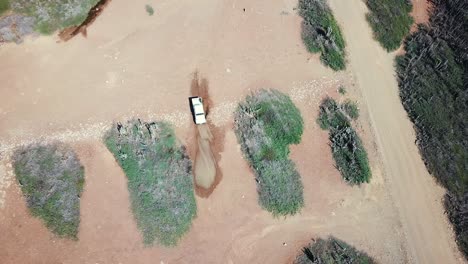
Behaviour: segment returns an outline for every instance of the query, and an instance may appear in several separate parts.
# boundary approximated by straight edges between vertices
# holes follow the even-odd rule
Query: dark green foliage
[[[330,145],[337,169],[339,170],[346,181],[351,184],[359,184],[370,181],[371,173],[366,152],[359,137],[350,124],[349,120],[335,101],[330,98],[325,98],[320,107],[320,113],[317,121],[322,129],[328,129],[329,133]]]
[[[105,143],[123,169],[128,179],[128,187],[130,194],[132,210],[135,216],[139,228],[142,232],[145,244],[150,245],[156,240],[163,245],[170,246],[175,245],[183,234],[189,230],[193,219],[196,215],[196,204],[193,190],[192,171],[191,162],[187,155],[184,147],[179,145],[172,129],[167,123],[160,122],[154,123],[144,123],[139,120],[133,120],[123,124],[115,124],[105,137]]]
[[[62,0],[13,0],[11,6],[13,11],[17,13],[24,14],[35,18],[36,24],[36,30],[43,34],[50,34],[57,30],[60,30],[68,27],[80,25],[87,17],[89,12],[100,0],[70,0],[66,1]]]
[[[321,52],[321,61],[326,65],[336,71],[345,69],[346,64],[345,57],[345,42],[340,29],[329,7],[325,0],[299,0],[299,14],[303,17],[302,30],[302,38],[309,52],[314,53]]]
[[[52,232],[60,236],[76,239],[80,220],[80,196],[82,192],[84,183],[84,170],[73,150],[65,146],[56,143],[48,145],[30,145],[16,150],[13,156],[15,173],[28,206],[34,216],[41,218]]]
[[[8,0],[0,0],[0,15],[1,15],[10,9],[10,1]]]
[[[235,131],[245,156],[254,170],[257,183],[257,189],[261,206],[275,215],[285,215],[297,213],[303,206],[303,186],[299,175],[293,163],[288,157],[290,144],[296,144],[300,142],[303,131],[303,122],[300,112],[288,96],[276,90],[261,90],[247,97],[245,101],[240,103],[235,113]]]
[[[145,7],[145,9],[148,15],[151,16],[154,14],[154,10],[152,6],[147,4]]]
[[[355,102],[348,100],[346,100],[341,106],[343,110],[347,115],[349,117],[354,120],[356,120],[359,116],[359,110]]]
[[[398,49],[405,36],[407,36],[413,23],[413,19],[410,15],[412,8],[412,4],[410,0],[366,0],[366,2],[369,12],[366,17],[374,33],[374,36],[387,51],[392,51]]]
[[[301,254],[296,257],[294,264],[370,264],[377,263],[365,253],[358,250],[344,242],[334,237],[330,237],[326,240],[319,238],[318,240],[310,242],[308,246],[304,247]]]
[[[405,42],[405,55],[398,57],[396,61],[396,65],[402,103],[415,127],[418,147],[428,170],[447,189],[446,206],[449,218],[454,225],[458,243],[463,253],[468,256],[468,197],[468,29],[468,0],[432,0],[433,7],[429,26],[420,25],[418,31],[407,38]]]
[[[345,95],[346,94],[346,90],[344,86],[340,86],[338,90],[338,91],[341,95]]]

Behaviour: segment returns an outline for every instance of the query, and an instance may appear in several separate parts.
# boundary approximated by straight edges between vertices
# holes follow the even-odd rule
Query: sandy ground
[[[317,55],[308,55],[300,40],[300,19],[295,13],[296,1],[210,1],[150,1],[155,10],[154,16],[147,16],[144,7],[147,1],[113,0],[87,31],[87,38],[78,36],[65,43],[56,43],[56,39],[44,37],[26,41],[22,46],[7,45],[0,47],[0,95],[0,263],[288,263],[312,237],[333,235],[366,251],[382,263],[454,263],[457,256],[440,201],[443,192],[426,172],[417,152],[411,127],[398,100],[396,83],[393,75],[391,55],[385,54],[373,40],[364,18],[365,6],[360,0],[331,2],[349,45],[350,71],[335,73],[320,65]],[[197,197],[198,214],[191,229],[175,248],[144,247],[130,209],[125,176],[99,139],[111,122],[133,117],[164,120],[172,122],[179,138],[193,152],[194,132],[187,100],[195,71],[201,72],[209,85],[212,103],[209,118],[214,139],[219,141],[212,150],[222,176],[209,197]],[[291,95],[306,121],[302,144],[292,147],[291,156],[303,178],[305,208],[295,217],[274,218],[258,206],[254,177],[242,155],[232,128],[232,113],[239,101],[254,88],[277,88]],[[73,145],[85,167],[86,181],[81,204],[81,223],[78,241],[68,241],[51,236],[40,220],[30,217],[12,174],[8,154],[15,146],[31,142],[61,140]],[[355,124],[368,150],[373,173],[372,182],[359,188],[346,185],[333,165],[326,132],[319,129],[315,121],[320,100],[327,94],[342,100],[336,92],[339,85],[346,85],[352,98],[358,100],[363,111],[361,121]]]

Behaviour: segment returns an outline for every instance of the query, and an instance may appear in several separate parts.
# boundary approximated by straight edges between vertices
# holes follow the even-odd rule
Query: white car
[[[189,98],[190,106],[194,122],[198,125],[199,124],[205,124],[206,122],[206,118],[203,105],[203,101],[201,97],[200,97],[194,96],[196,97],[191,97]]]

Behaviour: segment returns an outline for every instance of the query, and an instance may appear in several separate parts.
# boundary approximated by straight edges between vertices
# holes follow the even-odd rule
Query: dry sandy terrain
[[[372,37],[364,18],[365,6],[360,0],[330,1],[347,39],[350,65],[348,72],[336,73],[320,65],[318,57],[307,54],[300,40],[300,19],[293,10],[297,1],[217,1],[213,0],[151,1],[156,15],[147,17],[144,7],[147,1],[114,0],[87,31],[87,38],[79,36],[63,44],[47,36],[27,41],[20,46],[5,45],[0,48],[0,158],[0,263],[288,263],[312,237],[333,235],[354,245],[384,263],[456,263],[458,256],[440,201],[443,192],[426,172],[414,144],[414,135],[397,96],[397,85],[393,76],[392,55],[385,54]],[[178,136],[194,158],[194,132],[186,97],[191,96],[191,80],[196,70],[202,74],[210,88],[211,105],[209,117],[214,138],[213,155],[222,174],[210,196],[197,196],[198,213],[191,229],[175,248],[144,247],[130,209],[125,176],[99,138],[111,122],[133,117],[166,120],[174,125]],[[295,217],[274,218],[258,206],[254,177],[241,153],[232,129],[232,113],[237,103],[252,89],[276,88],[289,93],[303,114],[305,127],[302,143],[292,147],[292,156],[301,174],[304,187],[305,208]],[[35,141],[62,140],[72,144],[85,167],[86,182],[81,204],[81,222],[78,242],[59,239],[50,234],[40,220],[30,217],[12,173],[8,154],[16,145]],[[320,99],[328,94],[340,99],[335,90],[343,83],[362,107],[362,119],[356,125],[369,152],[373,175],[372,182],[359,188],[346,185],[334,167],[327,140],[327,132],[320,130],[315,122]]]

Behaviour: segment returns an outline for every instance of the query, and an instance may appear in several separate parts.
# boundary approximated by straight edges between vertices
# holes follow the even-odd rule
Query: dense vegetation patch
[[[316,241],[312,241],[309,245],[303,248],[302,253],[297,256],[293,264],[326,264],[330,263],[343,264],[370,264],[377,263],[365,253],[358,250],[346,243],[333,237],[330,237],[325,240],[320,238]]]
[[[302,38],[309,52],[314,53],[321,52],[321,62],[336,71],[345,69],[345,42],[340,29],[326,1],[327,0],[299,0],[299,14],[303,17],[302,28]]]
[[[320,107],[320,112],[318,122],[321,128],[329,130],[330,145],[337,169],[339,170],[345,180],[351,184],[359,184],[370,181],[371,176],[371,171],[368,162],[367,154],[358,135],[352,127],[348,118],[345,113],[346,105],[340,107],[332,98],[325,98]]]
[[[35,29],[39,32],[45,34],[50,34],[57,30],[60,30],[68,27],[80,25],[87,18],[89,11],[100,1],[98,0],[30,0],[0,0],[0,15],[2,10],[4,11],[10,9],[15,13],[25,15],[34,18],[35,24]]]
[[[446,206],[450,220],[454,225],[458,243],[463,253],[468,257],[468,200],[468,29],[468,2],[464,0],[431,0],[433,6],[429,26],[419,25],[418,31],[409,36],[405,42],[406,54],[397,58],[396,65],[402,103],[415,127],[418,147],[428,170],[447,189]]]
[[[57,143],[48,145],[35,144],[20,148],[16,150],[13,156],[15,173],[30,210],[33,215],[42,219],[50,230],[57,235],[76,239],[80,220],[80,196],[82,192],[84,183],[84,170],[73,150],[63,145]]]
[[[261,90],[247,97],[245,101],[240,103],[235,113],[235,131],[245,157],[254,171],[257,184],[260,205],[267,210],[275,215],[291,215],[297,213],[303,206],[303,188],[300,176],[296,170],[294,164],[289,158],[289,144],[299,144],[303,131],[303,120],[299,111],[288,96],[276,90]]]
[[[411,0],[366,0],[367,6],[370,12],[366,16],[367,19],[374,33],[375,39],[388,51],[392,51],[398,49],[405,36],[407,36],[413,23],[413,19],[410,15],[412,8]]]
[[[184,147],[179,144],[170,125],[164,122],[146,123],[139,120],[133,120],[123,124],[118,123],[105,135],[105,142],[108,148],[113,154],[127,176],[132,208],[137,224],[143,235],[144,243],[148,245],[153,244],[156,239],[160,244],[168,246],[176,244],[181,236],[189,230],[193,219],[196,215],[196,205],[193,188],[192,171],[192,166]]]
[[[0,0],[0,15],[1,15],[10,9],[10,5],[9,0]]]

